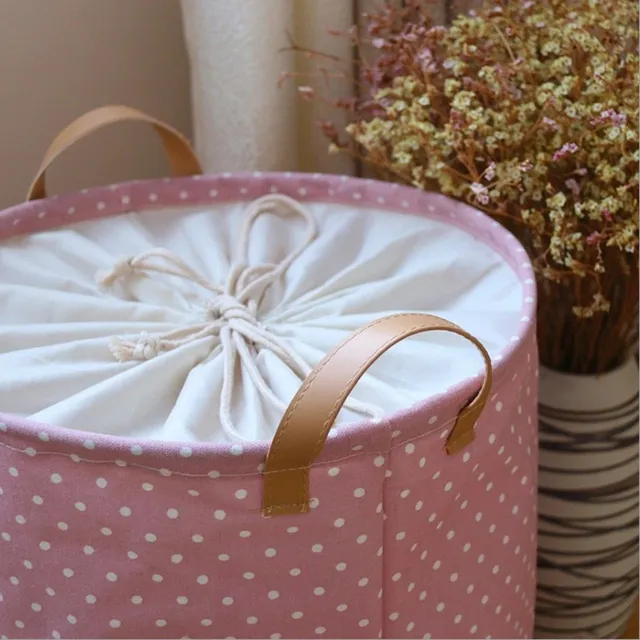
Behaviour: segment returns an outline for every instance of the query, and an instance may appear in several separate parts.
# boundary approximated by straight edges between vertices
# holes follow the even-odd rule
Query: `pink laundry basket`
[[[523,249],[507,231],[474,209],[439,196],[376,181],[310,174],[255,174],[202,176],[187,142],[172,129],[131,109],[102,108],[79,119],[55,141],[30,192],[30,201],[0,213],[0,304],[5,311],[6,335],[30,335],[28,348],[0,337],[0,371],[13,396],[26,393],[24,410],[15,409],[8,391],[0,420],[0,636],[14,638],[498,638],[531,637],[535,583],[537,446],[536,426],[537,368],[534,276]],[[68,230],[113,223],[133,212],[156,212],[168,237],[177,232],[171,221],[183,208],[232,206],[274,193],[319,207],[357,207],[366,212],[387,209],[409,221],[431,220],[441,228],[448,226],[498,257],[518,282],[517,324],[500,349],[490,355],[480,341],[447,319],[403,309],[363,323],[314,367],[290,402],[271,441],[258,438],[243,443],[171,440],[103,433],[99,424],[126,402],[117,393],[80,428],[34,419],[31,403],[44,402],[69,364],[62,357],[42,358],[39,351],[62,311],[45,304],[31,330],[15,321],[24,305],[13,302],[30,287],[14,284],[39,260],[12,263],[35,242],[64,242]],[[60,151],[96,127],[123,119],[149,120],[163,138],[176,178],[133,182],[45,199],[44,170]],[[459,345],[468,341],[483,355],[484,364],[445,389],[373,421],[360,419],[331,430],[338,412],[361,376],[388,348],[417,343],[414,333],[447,333],[443,360],[411,363],[411,350],[397,368],[397,377],[410,365],[436,379],[460,358]],[[35,377],[26,382],[10,364],[18,349],[53,382],[43,391]],[[179,348],[172,332],[172,351],[142,365],[170,367],[172,354],[194,348],[195,342]],[[140,404],[162,406],[161,392],[137,393]],[[127,357],[145,360],[149,344],[133,346]],[[87,312],[84,307],[64,326],[73,332]],[[67,268],[42,256],[49,273]],[[60,300],[75,295],[72,285],[63,285]],[[448,255],[450,273],[464,255]],[[135,362],[109,364],[135,372]],[[124,408],[132,414],[143,410],[133,401]],[[79,349],[92,340],[83,332]],[[387,353],[375,367],[385,367]]]

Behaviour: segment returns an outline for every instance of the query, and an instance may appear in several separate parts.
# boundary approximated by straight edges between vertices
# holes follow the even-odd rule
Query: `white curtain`
[[[326,141],[315,124],[320,119],[329,117],[338,124],[343,114],[329,107],[301,100],[296,93],[295,82],[289,81],[279,88],[278,81],[281,71],[310,71],[310,62],[303,56],[282,50],[289,45],[288,34],[301,46],[337,55],[348,63],[353,53],[347,39],[329,35],[329,29],[347,30],[363,12],[381,3],[375,0],[181,0],[188,53],[190,58],[194,123],[197,150],[207,172],[253,170],[293,170],[352,173],[354,168],[349,157],[328,155]],[[437,20],[444,20],[444,0],[439,0],[434,4]],[[335,87],[341,95],[348,95],[353,88],[346,82]]]

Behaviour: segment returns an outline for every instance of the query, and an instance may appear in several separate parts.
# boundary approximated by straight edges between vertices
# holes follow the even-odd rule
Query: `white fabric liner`
[[[61,229],[11,239],[0,243],[0,410],[37,421],[90,432],[172,442],[222,442],[272,439],[283,412],[262,396],[246,365],[236,359],[230,386],[230,416],[236,435],[227,429],[220,411],[225,359],[219,336],[206,335],[145,360],[117,360],[114,356],[114,337],[136,346],[140,333],[158,334],[202,325],[206,306],[216,294],[189,280],[154,272],[130,274],[105,290],[96,280],[96,272],[109,272],[120,258],[164,247],[213,285],[224,285],[233,262],[238,262],[237,247],[249,204],[239,203],[148,211],[77,223]],[[298,255],[256,303],[256,316],[269,333],[310,367],[352,331],[385,314],[417,311],[439,315],[456,323],[478,337],[493,356],[503,349],[518,327],[523,291],[517,275],[494,250],[454,226],[412,215],[324,203],[304,203],[317,225],[317,237]],[[383,356],[357,386],[351,399],[377,407],[384,415],[405,408],[480,372],[483,361],[471,344],[455,335],[434,332],[403,341]],[[290,211],[284,218],[266,213],[255,220],[248,242],[249,265],[278,264],[303,244],[308,227]],[[278,355],[265,348],[259,350],[244,342],[267,387],[285,407],[302,381]],[[365,411],[342,410],[336,425],[368,418]],[[227,318],[218,323],[231,335]]]

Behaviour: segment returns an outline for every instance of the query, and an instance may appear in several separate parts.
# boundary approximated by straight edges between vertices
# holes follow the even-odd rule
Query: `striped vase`
[[[634,358],[616,370],[601,376],[578,376],[542,369],[540,375],[539,429],[540,433],[538,585],[536,613],[536,636],[540,638],[617,638],[621,636],[632,612],[638,589],[638,366]]]

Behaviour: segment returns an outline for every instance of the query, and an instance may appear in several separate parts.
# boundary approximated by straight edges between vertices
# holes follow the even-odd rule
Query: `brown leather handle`
[[[351,391],[363,374],[384,352],[403,339],[418,333],[433,331],[447,331],[460,335],[473,343],[482,354],[486,367],[486,375],[479,393],[460,412],[446,442],[446,451],[450,454],[456,453],[472,442],[475,436],[474,427],[488,400],[492,382],[492,365],[488,352],[476,338],[451,322],[435,316],[414,313],[388,316],[371,323],[357,331],[326,355],[308,376],[292,400],[281,421],[269,451],[264,468],[262,512],[264,516],[306,513],[309,509],[309,468],[321,452],[332,424]]]
[[[139,121],[151,124],[161,139],[174,176],[186,176],[198,174],[202,172],[199,162],[188,140],[180,133],[170,126],[138,110],[122,105],[104,106],[88,112],[78,118],[61,131],[53,141],[45,154],[43,161],[30,187],[26,197],[27,201],[46,198],[45,172],[56,158],[80,139],[107,125],[123,121]]]

